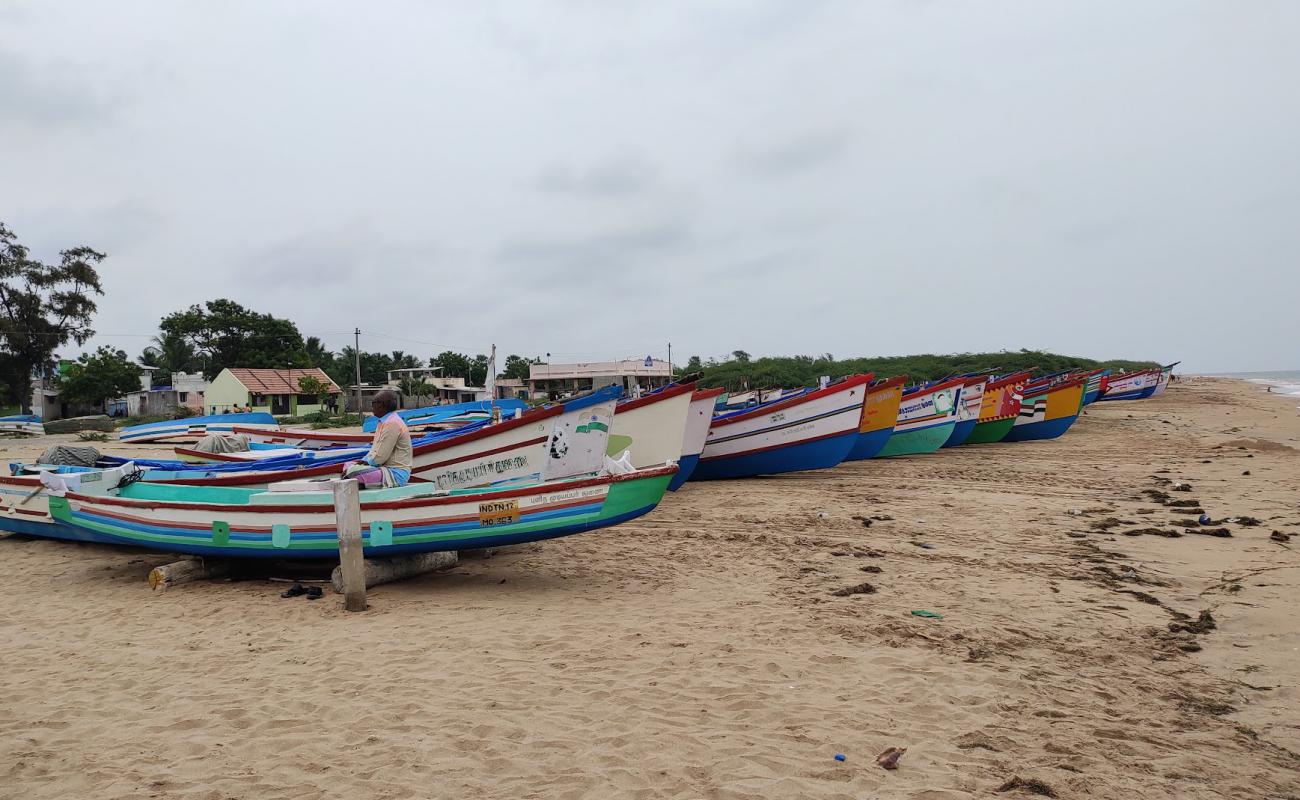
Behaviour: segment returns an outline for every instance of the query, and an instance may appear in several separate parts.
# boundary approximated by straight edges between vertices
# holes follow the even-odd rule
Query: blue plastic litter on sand
[[[1200,524],[1205,525],[1209,524],[1211,521],[1211,517],[1207,514],[1202,514],[1199,519]]]
[[[837,753],[834,757],[835,760],[839,762],[843,762],[846,760],[846,756],[843,754]]]

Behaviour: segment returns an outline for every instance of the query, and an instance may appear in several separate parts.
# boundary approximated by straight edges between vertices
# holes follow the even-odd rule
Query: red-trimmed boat
[[[807,393],[748,409],[721,414],[713,419],[693,480],[723,479],[829,468],[838,464],[846,458],[858,439],[866,391],[872,375],[856,375]]]

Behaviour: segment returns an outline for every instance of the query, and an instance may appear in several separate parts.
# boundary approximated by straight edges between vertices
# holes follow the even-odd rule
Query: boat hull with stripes
[[[692,480],[713,480],[829,468],[843,461],[857,440],[868,376],[852,376],[828,387],[766,405],[717,417],[711,424],[707,441],[693,475]]]
[[[1110,370],[1097,370],[1087,374],[1088,381],[1083,396],[1083,405],[1086,406],[1096,401],[1101,394],[1105,380]]]
[[[890,439],[880,451],[877,457],[890,457],[925,454],[938,451],[950,437],[956,424],[961,391],[966,379],[958,378],[929,387],[925,387],[904,395],[900,403],[899,415]]]
[[[514,486],[507,489],[436,492],[428,486],[362,491],[361,514],[364,555],[372,557],[411,553],[482,548],[550,539],[614,525],[649,512],[657,505],[677,467],[669,466],[619,475]],[[117,497],[71,493],[49,499],[54,521],[104,541],[176,553],[237,558],[338,559],[338,545],[333,497],[330,491],[276,492],[168,486],[140,482],[124,488]]]
[[[1162,394],[1167,390],[1168,386],[1172,379],[1172,370],[1181,362],[1175,362],[1174,364],[1168,365],[1162,368],[1154,390],[1150,396],[1157,396]]]
[[[984,390],[989,381],[988,376],[979,376],[967,380],[962,389],[957,421],[949,437],[942,446],[946,448],[958,446],[965,443],[974,430],[979,421]]]
[[[0,416],[0,433],[5,433],[29,435],[44,435],[45,431],[42,419],[39,415],[11,415],[9,416]]]
[[[1110,401],[1143,399],[1150,396],[1156,389],[1159,379],[1159,371],[1146,370],[1116,377],[1112,376],[1109,380],[1108,388],[1098,399],[1098,401]]]
[[[598,470],[607,446],[608,430],[620,389],[614,387],[491,425],[483,425],[462,433],[449,433],[433,441],[414,444],[411,479],[415,483],[432,483],[443,489],[467,488],[523,479],[555,479]],[[264,487],[278,481],[310,479],[327,479],[340,475],[348,456],[342,455],[319,465],[308,459],[295,459],[292,465],[233,465],[234,469],[149,469],[148,481],[200,486]]]
[[[1028,379],[1029,372],[1020,372],[1004,376],[988,383],[985,388],[981,403],[980,417],[976,426],[966,440],[964,444],[986,444],[1002,441],[1014,425],[1020,409],[1021,389]]]
[[[1004,441],[1022,441],[1054,439],[1065,433],[1079,416],[1086,379],[1076,379],[1051,386],[1026,386],[1019,415]]]
[[[714,408],[718,399],[726,390],[721,387],[716,388],[697,390],[693,393],[687,417],[677,474],[671,480],[668,487],[670,491],[677,491],[691,477],[702,453],[712,420]]]
[[[39,474],[0,476],[0,531],[44,538],[83,542],[111,543],[110,539],[98,535],[92,531],[83,530],[57,522],[50,515],[49,502],[51,495],[43,485]],[[106,470],[95,470],[98,479],[114,485],[121,479],[122,474],[135,471],[133,466]]]
[[[195,440],[209,434],[232,434],[236,425],[244,429],[263,430],[279,430],[279,424],[271,414],[262,412],[214,415],[142,424],[123,428],[119,433],[120,441],[130,443],[188,440]]]
[[[899,376],[868,386],[862,418],[860,424],[858,437],[845,460],[852,461],[869,459],[878,455],[892,435],[898,416],[898,411],[901,400],[905,377]]]

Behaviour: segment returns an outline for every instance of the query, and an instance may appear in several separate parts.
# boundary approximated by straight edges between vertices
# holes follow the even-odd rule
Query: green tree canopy
[[[528,380],[530,376],[530,365],[543,363],[539,358],[527,359],[514,354],[507,356],[504,365],[504,370],[501,377],[524,381]]]
[[[393,351],[388,354],[362,351],[360,361],[362,383],[378,384],[386,382],[389,371],[400,369],[418,369],[424,366],[421,358],[403,351]],[[344,348],[330,364],[317,364],[341,386],[348,386],[355,383],[355,349],[349,346]]]
[[[468,386],[482,387],[486,385],[486,381],[489,363],[489,357],[484,354],[478,354],[471,360],[470,373],[466,380]]]
[[[472,372],[472,360],[466,355],[449,351],[444,352],[429,360],[428,365],[432,368],[440,368],[442,377],[460,377],[468,380]]]
[[[399,381],[399,389],[404,398],[412,398],[431,395],[434,391],[433,387],[421,378],[408,376],[403,378]]]
[[[189,342],[199,354],[206,356],[205,373],[210,379],[226,367],[275,368],[297,367],[302,368],[311,366],[302,337],[293,321],[252,311],[229,299],[217,299],[169,315],[161,321],[162,338],[177,336]]]
[[[28,409],[30,404],[29,389],[31,375],[53,369],[56,349],[70,341],[80,345],[94,335],[89,323],[96,308],[94,296],[103,294],[96,266],[105,258],[104,254],[84,246],[61,251],[59,264],[50,265],[31,258],[28,248],[19,243],[12,231],[0,221],[0,382],[7,402]]]
[[[330,396],[330,385],[323,381],[313,375],[299,377],[298,381],[299,391],[303,394],[309,395],[315,398],[318,405],[324,406],[328,403]]]
[[[76,363],[69,365],[58,380],[60,394],[69,400],[82,402],[99,408],[106,400],[123,396],[127,393],[140,390],[140,368],[128,358],[125,352],[107,347],[100,347],[92,354],[82,354]]]

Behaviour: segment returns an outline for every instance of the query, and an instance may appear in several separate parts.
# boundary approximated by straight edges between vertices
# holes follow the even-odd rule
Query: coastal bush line
[[[750,358],[744,351],[737,351],[727,360],[701,362],[693,357],[684,370],[698,369],[704,387],[724,387],[730,389],[814,386],[820,377],[827,376],[833,379],[853,374],[874,373],[878,379],[904,375],[915,381],[928,381],[971,372],[1007,373],[1031,369],[1041,374],[1069,370],[1109,368],[1115,371],[1158,367],[1158,362],[1116,359],[1103,361],[1036,350],[1023,349],[1018,351],[947,354],[922,354],[887,357],[863,357],[835,360],[830,355]]]

